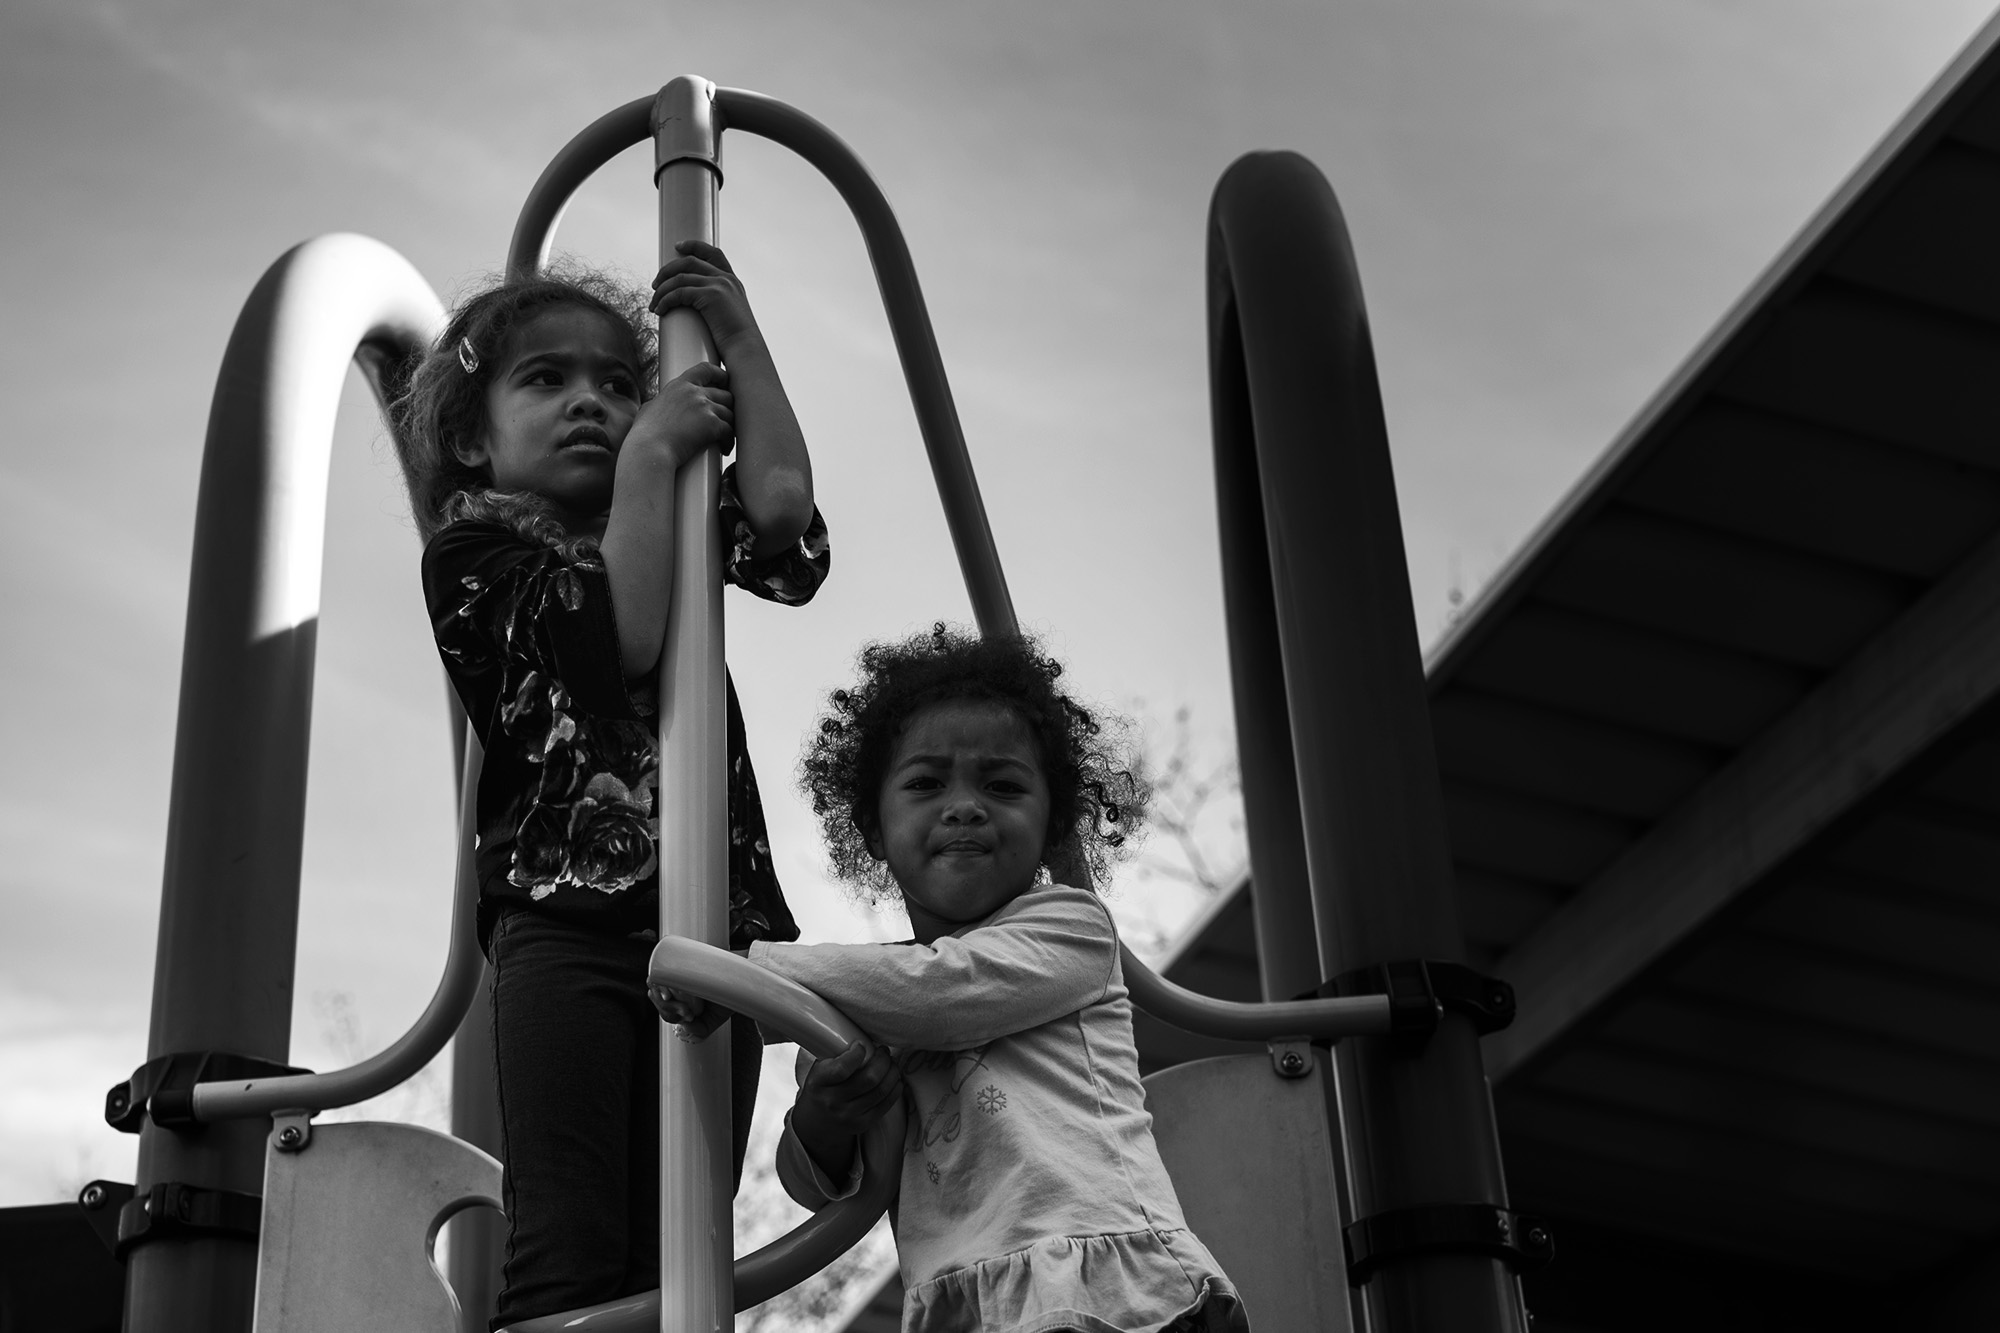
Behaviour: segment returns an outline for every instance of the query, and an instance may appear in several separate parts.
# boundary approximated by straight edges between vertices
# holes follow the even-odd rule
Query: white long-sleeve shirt
[[[902,1051],[910,1125],[894,1222],[905,1285],[904,1330],[1058,1328],[1069,1314],[1101,1320],[1086,1327],[1152,1333],[1199,1306],[1198,1328],[1244,1329],[1239,1299],[1204,1246],[1190,1233],[1151,1136],[1112,918],[1094,893],[1053,884],[1035,887],[988,918],[926,945],[752,944],[750,960],[817,991],[872,1037]],[[794,1200],[815,1208],[847,1191],[819,1173],[788,1126],[779,1157],[779,1176]]]

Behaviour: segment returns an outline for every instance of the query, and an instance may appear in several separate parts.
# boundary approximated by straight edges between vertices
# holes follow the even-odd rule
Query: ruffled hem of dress
[[[1248,1333],[1249,1325],[1240,1296],[1192,1231],[1174,1229],[1058,1238],[940,1275],[906,1289],[902,1321],[903,1333],[942,1333],[963,1330],[998,1333]]]

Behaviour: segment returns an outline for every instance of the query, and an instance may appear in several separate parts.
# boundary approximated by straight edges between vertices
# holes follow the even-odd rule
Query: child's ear
[[[484,468],[490,464],[491,452],[483,431],[476,441],[469,444],[454,444],[451,451],[463,465],[475,468]]]
[[[871,856],[878,862],[886,861],[886,851],[881,835],[879,820],[866,821],[856,818],[855,825],[862,835],[865,846]]]

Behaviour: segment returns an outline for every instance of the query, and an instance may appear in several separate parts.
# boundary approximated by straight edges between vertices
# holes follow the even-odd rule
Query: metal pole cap
[[[655,183],[666,166],[679,161],[697,161],[710,168],[721,184],[720,139],[714,113],[715,84],[703,77],[683,75],[669,81],[656,96],[650,119],[655,145]]]

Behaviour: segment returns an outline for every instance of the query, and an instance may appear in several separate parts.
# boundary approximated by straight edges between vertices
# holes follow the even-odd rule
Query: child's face
[[[610,506],[617,453],[641,405],[639,373],[629,329],[601,312],[577,305],[557,305],[536,314],[514,331],[506,357],[486,389],[487,430],[480,445],[466,456],[467,463],[489,466],[495,488],[532,492],[556,502],[577,523],[603,514]]]
[[[867,836],[871,852],[886,861],[903,894],[918,941],[926,943],[988,916],[1032,886],[1047,836],[1050,802],[1048,787],[1029,729],[1012,709],[989,701],[946,701],[923,708],[910,719],[894,749],[880,791],[878,824]]]

